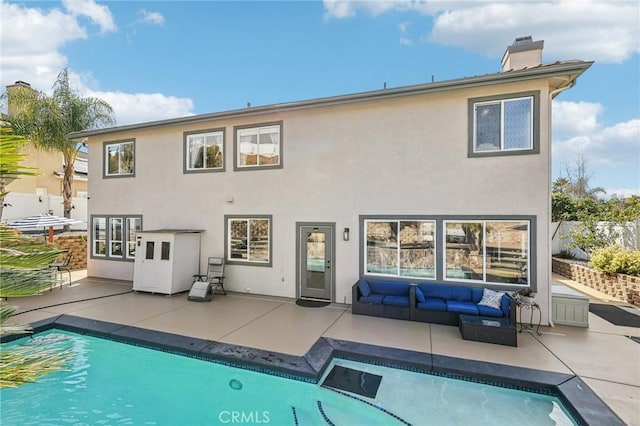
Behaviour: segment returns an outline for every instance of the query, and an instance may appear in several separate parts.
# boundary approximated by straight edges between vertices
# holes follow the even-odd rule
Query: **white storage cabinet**
[[[589,301],[588,297],[568,287],[561,285],[552,285],[552,319],[555,324],[560,324],[584,327],[588,327]]]
[[[193,275],[199,274],[200,252],[200,230],[157,230],[139,232],[136,237],[136,247],[134,273],[133,290],[170,295],[189,290],[193,281]]]

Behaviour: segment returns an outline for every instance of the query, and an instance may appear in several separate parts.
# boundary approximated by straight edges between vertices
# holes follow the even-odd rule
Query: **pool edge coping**
[[[62,314],[31,323],[34,334],[56,328],[81,334],[88,334],[130,344],[147,347],[287,378],[317,383],[334,358],[339,358],[398,368],[406,370],[492,384],[499,386],[539,393],[543,393],[558,397],[579,424],[592,425],[606,424],[611,425],[625,425],[622,420],[581,378],[573,374],[560,373],[435,354],[374,345],[324,337],[320,337],[305,355],[299,356],[235,345],[148,329],[70,315]],[[0,336],[0,342],[5,343],[29,336],[29,332],[20,334]]]

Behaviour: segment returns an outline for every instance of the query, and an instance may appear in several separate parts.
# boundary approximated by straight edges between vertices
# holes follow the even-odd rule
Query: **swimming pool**
[[[318,384],[260,373],[208,361],[55,329],[12,342],[7,345],[28,345],[45,348],[57,347],[71,349],[73,357],[66,370],[51,374],[34,383],[0,391],[3,425],[82,424],[185,425],[239,424],[305,425],[385,425],[428,424],[514,424],[514,418],[521,424],[575,424],[556,397],[364,363],[338,358],[332,360],[324,370]]]

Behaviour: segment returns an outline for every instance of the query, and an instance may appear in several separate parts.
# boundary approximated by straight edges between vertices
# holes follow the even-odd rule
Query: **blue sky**
[[[327,1],[138,1],[134,2],[79,0],[37,2],[0,0],[0,83],[3,87],[21,79],[37,89],[49,92],[59,70],[68,66],[74,85],[82,96],[95,96],[107,100],[115,109],[118,125],[242,108],[249,102],[255,106],[381,89],[423,83],[497,72],[506,47],[518,36],[532,35],[535,40],[545,40],[543,63],[572,59],[595,61],[595,65],[580,78],[576,87],[561,94],[553,104],[553,179],[574,165],[581,154],[586,159],[592,186],[603,186],[609,195],[640,194],[640,7],[635,0],[600,1],[590,0],[509,1],[432,1],[406,0],[375,2],[343,0]]]

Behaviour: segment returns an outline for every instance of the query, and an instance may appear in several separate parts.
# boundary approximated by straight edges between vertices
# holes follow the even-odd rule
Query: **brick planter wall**
[[[552,271],[577,282],[618,299],[640,307],[640,277],[631,276],[623,274],[617,274],[613,275],[597,272],[590,268],[564,259],[552,258]]]
[[[87,269],[87,240],[86,235],[56,235],[54,238],[54,245],[59,248],[70,251],[72,254],[72,258],[70,264],[70,269],[73,270]]]

